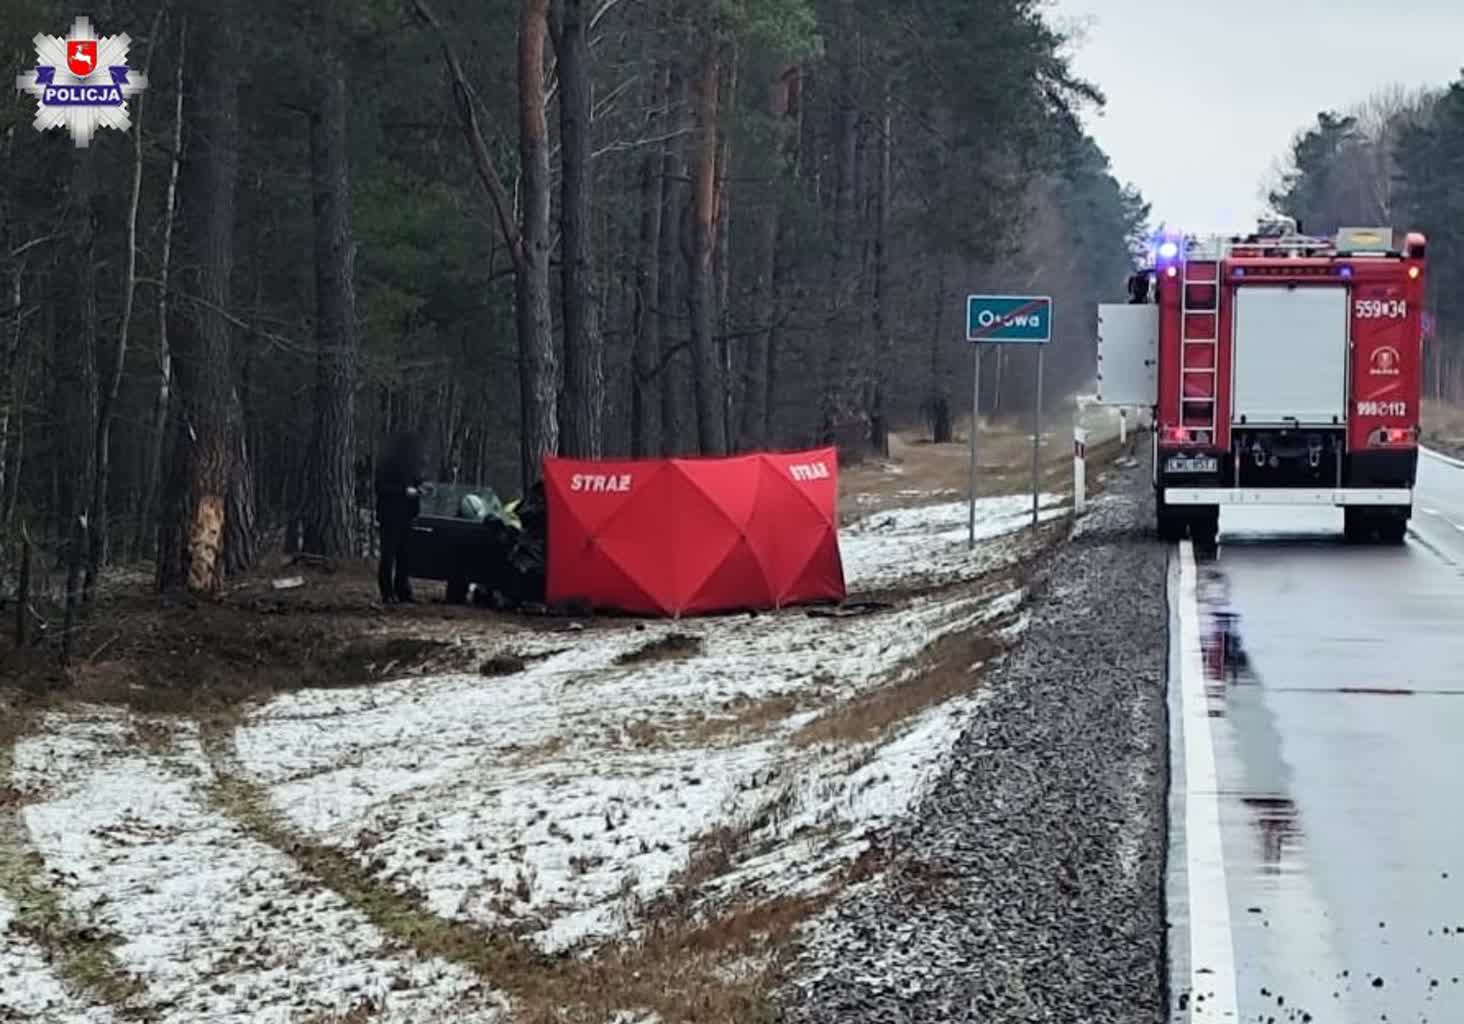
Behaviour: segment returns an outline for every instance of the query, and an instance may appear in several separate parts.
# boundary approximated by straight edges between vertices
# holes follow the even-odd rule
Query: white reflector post
[[[1085,510],[1086,470],[1086,452],[1087,432],[1084,428],[1074,426],[1074,517],[1083,515]]]

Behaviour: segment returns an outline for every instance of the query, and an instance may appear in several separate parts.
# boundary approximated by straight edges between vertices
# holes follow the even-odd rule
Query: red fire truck
[[[1153,481],[1160,537],[1213,544],[1223,506],[1341,506],[1348,540],[1402,543],[1411,511],[1418,454],[1426,239],[1422,234],[1383,228],[1345,228],[1331,238],[1305,236],[1290,221],[1247,236],[1163,238],[1155,245],[1151,263],[1129,280],[1130,302],[1099,306],[1099,400],[1106,405],[1149,407],[1154,425]]]

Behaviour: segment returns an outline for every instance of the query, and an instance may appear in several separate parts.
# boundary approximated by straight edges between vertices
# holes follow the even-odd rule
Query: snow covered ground
[[[55,718],[16,746],[11,784],[23,798],[19,819],[70,915],[109,936],[116,969],[143,982],[141,1002],[167,1021],[267,1021],[374,1006],[373,1020],[491,1022],[504,1017],[504,998],[473,972],[394,944],[349,900],[234,819],[217,795],[222,772],[255,788],[289,834],[347,855],[382,890],[418,894],[444,920],[521,930],[544,950],[559,950],[635,928],[637,908],[668,891],[711,835],[730,831],[739,837],[731,869],[702,890],[704,901],[771,892],[814,891],[864,850],[870,835],[916,800],[982,697],[975,688],[914,703],[874,732],[809,742],[803,732],[913,678],[909,663],[934,640],[981,625],[1020,631],[1023,591],[1009,576],[992,576],[983,587],[930,588],[1014,563],[1031,550],[1029,496],[978,502],[978,547],[967,552],[965,503],[877,514],[846,529],[842,542],[850,592],[913,588],[890,608],[844,618],[789,612],[547,633],[525,629],[497,642],[527,665],[508,676],[458,675],[284,695],[249,713],[221,749],[204,744],[192,723],[148,724],[146,743],[126,713],[108,709]],[[11,908],[0,893],[0,1019],[107,1022],[107,1011],[72,1002],[34,946],[7,929]],[[649,645],[673,636],[682,645],[673,656],[643,658]],[[1044,497],[1044,520],[1063,514],[1054,496]]]

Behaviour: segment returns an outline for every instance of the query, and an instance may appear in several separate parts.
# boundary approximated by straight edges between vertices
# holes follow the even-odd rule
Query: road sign
[[[1032,522],[1034,530],[1039,522],[1040,460],[1040,429],[1044,346],[1051,341],[1052,299],[1046,296],[993,296],[969,295],[967,301],[967,341],[975,342],[972,419],[970,434],[970,492],[968,518],[968,547],[975,548],[975,512],[977,481],[977,435],[980,418],[980,355],[985,344],[1028,344],[1037,346],[1036,393],[1033,409],[1032,503]]]
[[[967,340],[972,342],[1046,344],[1051,340],[1052,301],[1050,297],[1024,296],[992,296],[970,295],[967,301]]]

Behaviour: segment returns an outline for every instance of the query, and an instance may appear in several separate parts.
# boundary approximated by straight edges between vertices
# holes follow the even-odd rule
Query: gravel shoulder
[[[1165,549],[1148,534],[1151,511],[1142,449],[1134,466],[1111,473],[1106,493],[1090,507],[1072,542],[1058,547],[1038,571],[1027,638],[987,674],[989,696],[957,742],[949,765],[912,816],[887,838],[888,871],[850,890],[808,928],[802,954],[780,996],[781,1019],[791,1024],[816,1021],[1156,1021],[1164,1019],[1162,897],[1165,803]]]

